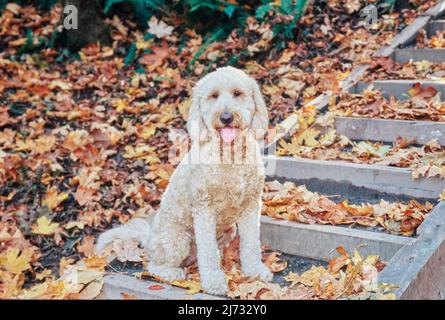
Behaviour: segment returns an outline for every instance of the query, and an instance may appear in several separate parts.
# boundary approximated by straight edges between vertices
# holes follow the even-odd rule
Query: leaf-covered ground
[[[385,14],[371,30],[364,28],[360,13],[365,1],[315,1],[301,20],[293,41],[289,41],[284,49],[276,48],[271,29],[273,22],[286,17],[272,14],[261,23],[251,16],[243,30],[236,30],[224,41],[206,44],[202,36],[173,18],[151,19],[148,30],[140,30],[132,19],[116,16],[107,19],[113,43],[110,47],[93,44],[73,54],[55,46],[57,33],[61,31],[60,20],[62,8],[56,5],[50,12],[10,3],[0,16],[0,298],[91,298],[96,296],[101,288],[107,260],[92,254],[95,238],[99,232],[137,216],[148,215],[156,209],[176,163],[169,161],[169,149],[187,139],[184,129],[189,103],[190,90],[197,79],[218,66],[232,64],[244,69],[259,81],[266,98],[272,126],[325,90],[338,90],[338,83],[347,76],[355,64],[370,61],[370,54],[387,42],[435,1],[410,1],[410,7],[398,13]],[[328,269],[316,269],[303,276],[289,275],[289,279],[296,290],[248,281],[235,272],[231,280],[232,296],[239,298],[283,297],[304,298],[336,298],[376,290],[376,273],[381,267],[376,257],[362,258],[355,253],[352,257],[339,248],[340,256]],[[114,249],[131,261],[137,258],[128,255],[137,247]],[[274,269],[279,262],[275,253],[268,264]],[[229,255],[228,261],[237,260]]]

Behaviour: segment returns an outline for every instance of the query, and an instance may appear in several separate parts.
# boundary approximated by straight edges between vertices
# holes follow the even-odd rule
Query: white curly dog
[[[262,139],[268,127],[268,113],[258,84],[244,72],[232,67],[220,68],[201,79],[194,88],[187,126],[192,142],[190,150],[176,169],[164,194],[158,211],[146,219],[135,219],[123,226],[107,231],[100,236],[96,248],[96,252],[101,252],[107,244],[116,239],[138,239],[149,257],[148,272],[170,281],[185,278],[184,265],[196,249],[197,259],[201,282],[203,289],[212,294],[224,294],[229,290],[221,265],[218,241],[226,230],[236,226],[240,237],[240,259],[243,273],[248,276],[258,276],[262,279],[268,281],[272,279],[272,274],[262,262],[259,235],[261,204],[261,197],[264,181],[264,169],[258,139]]]

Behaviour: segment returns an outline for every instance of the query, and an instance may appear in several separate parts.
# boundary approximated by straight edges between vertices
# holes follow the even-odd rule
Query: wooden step
[[[435,35],[437,31],[445,31],[445,20],[436,20],[428,23],[427,28],[427,33],[428,37],[434,36]]]
[[[419,121],[403,120],[381,119],[350,117],[335,117],[335,126],[337,133],[347,136],[350,140],[379,141],[390,143],[394,142],[398,136],[410,140],[415,139],[417,144],[424,144],[432,139],[436,139],[440,145],[445,146],[445,122]]]
[[[349,89],[351,93],[360,93],[364,91],[371,84],[373,84],[374,88],[381,90],[382,94],[386,99],[392,96],[399,100],[403,100],[410,97],[408,93],[409,89],[416,83],[420,83],[424,87],[431,86],[435,88],[440,94],[441,98],[445,99],[445,80],[375,80],[370,83],[362,81],[359,82]]]
[[[284,220],[279,220],[266,216],[261,216],[261,241],[263,245],[267,245],[276,250],[290,254],[314,259],[327,261],[333,258],[337,255],[334,249],[340,246],[344,247],[349,252],[353,252],[355,248],[361,247],[360,252],[365,256],[373,254],[379,255],[383,261],[389,261],[403,246],[413,243],[414,238],[394,235],[379,232],[375,232],[347,227],[327,225],[307,224]]]
[[[445,256],[445,202],[440,202],[429,215],[427,219],[419,226],[418,231],[419,236],[412,244],[402,247],[392,258],[379,276],[379,282],[392,284],[398,286],[395,293],[398,299],[434,299],[445,300],[445,264],[443,260]]]
[[[305,184],[309,190],[313,190],[328,194],[347,194],[353,192],[364,195],[371,200],[377,200],[384,197],[388,194],[403,197],[401,196],[424,199],[436,199],[445,187],[445,179],[441,179],[436,177],[430,178],[421,178],[413,180],[411,176],[412,170],[405,168],[392,167],[388,166],[363,164],[340,161],[313,160],[291,157],[264,156],[268,180],[272,180],[276,179],[280,181],[290,180],[300,184]]]
[[[419,61],[426,60],[435,63],[443,63],[445,60],[445,49],[439,49],[425,48],[421,49],[411,48],[405,48],[403,49],[396,49],[393,54],[393,59],[398,63],[404,64],[410,61],[410,60],[415,61]]]

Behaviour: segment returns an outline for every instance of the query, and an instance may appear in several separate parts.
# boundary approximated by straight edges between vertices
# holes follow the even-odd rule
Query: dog
[[[184,264],[195,249],[202,288],[210,294],[223,295],[229,290],[221,265],[218,241],[227,229],[236,228],[240,237],[240,254],[241,270],[246,276],[258,277],[266,282],[272,280],[272,273],[261,261],[260,229],[261,199],[265,176],[259,140],[263,138],[269,122],[267,109],[258,84],[244,72],[232,67],[222,67],[203,77],[194,87],[188,116],[187,127],[191,140],[191,147],[174,172],[162,198],[159,209],[147,219],[134,219],[124,225],[100,234],[95,251],[100,252],[115,239],[137,239],[148,255],[148,272],[169,281],[185,279]]]

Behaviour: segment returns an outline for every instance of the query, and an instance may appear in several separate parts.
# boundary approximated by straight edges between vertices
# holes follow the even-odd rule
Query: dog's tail
[[[119,239],[124,240],[137,240],[141,243],[142,247],[146,247],[148,243],[151,231],[151,224],[149,219],[138,218],[131,220],[127,223],[121,226],[107,231],[101,234],[98,239],[95,249],[95,253],[101,253],[105,248],[109,244],[115,240]]]

